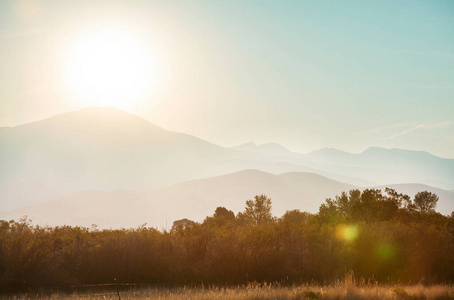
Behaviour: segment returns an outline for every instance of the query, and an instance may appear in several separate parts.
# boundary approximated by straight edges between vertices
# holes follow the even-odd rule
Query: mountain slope
[[[235,173],[212,178],[183,182],[169,187],[142,192],[127,192],[123,191],[107,192],[89,191],[74,193],[60,199],[18,210],[8,214],[0,215],[4,219],[17,219],[26,215],[38,224],[61,225],[65,224],[90,226],[95,223],[103,227],[135,227],[144,223],[161,228],[170,227],[175,219],[187,218],[201,221],[207,216],[213,214],[217,206],[224,206],[236,212],[243,211],[246,200],[252,198],[258,194],[265,194],[273,200],[273,214],[280,216],[287,210],[298,209],[315,212],[325,198],[334,196],[342,191],[353,188],[353,186],[339,182],[311,173],[287,173],[280,175],[276,175],[254,170],[247,170]]]
[[[350,176],[362,178],[382,184],[393,183],[403,183],[412,182],[425,184],[438,187],[445,189],[451,189],[454,185],[454,159],[441,158],[422,151],[414,151],[398,149],[387,149],[371,147],[361,153],[355,154],[345,152],[330,148],[325,148],[305,155],[306,160],[312,162],[307,164],[319,169]]]
[[[10,128],[0,128],[0,212],[4,212],[57,198],[83,190],[113,191],[118,189],[140,191],[166,186],[187,180],[217,176],[246,169],[259,169],[267,172],[278,173],[293,171],[303,172],[310,171],[344,181],[357,183],[362,181],[306,167],[295,159],[262,153],[245,152],[221,147],[189,135],[168,131],[139,117],[114,108],[104,108],[92,107],[77,111],[60,114],[44,120]]]
[[[186,180],[216,176],[249,168],[254,168],[276,173],[288,171],[308,171],[306,167],[277,159],[272,159],[266,154],[247,153],[221,147],[189,135],[168,131],[141,118],[114,108],[98,108],[94,107],[62,114],[40,121],[11,128],[0,128],[0,212],[6,211],[57,198],[75,192],[83,190],[111,191],[119,189],[139,191],[165,186]]]
[[[302,165],[312,169],[317,173],[335,179],[345,181],[362,186],[370,186],[372,182],[376,184],[401,183],[414,182],[451,190],[454,186],[454,159],[441,158],[426,152],[397,149],[387,149],[371,147],[358,154],[350,153],[332,148],[325,148],[306,154],[292,152],[280,145],[274,143],[257,145],[251,142],[230,148],[245,152],[260,154],[268,154],[274,158],[290,163]]]
[[[273,155],[286,156],[295,154],[281,145],[276,143],[269,143],[258,145],[252,142],[248,143],[243,144],[233,147],[231,147],[231,149],[249,152],[260,153],[269,154]]]
[[[339,181],[361,186],[369,186],[377,184],[416,182],[450,189],[454,188],[454,160],[444,159],[421,152],[373,148],[360,154],[341,153],[337,150],[331,149],[306,155],[292,152],[277,144],[254,145],[250,144],[233,148],[224,148],[192,136],[166,130],[139,117],[114,108],[88,108],[77,111],[65,113],[40,121],[10,128],[0,128],[0,213],[62,197],[68,194],[84,190],[110,191],[121,190],[143,191],[167,186],[184,181],[212,177],[248,169],[255,169],[276,174],[288,172],[311,172]]]
[[[11,209],[37,201],[47,200],[81,190],[92,189],[107,191],[117,189],[143,190],[201,176],[211,176],[219,172],[224,172],[224,168],[218,164],[218,160],[228,159],[231,151],[188,135],[167,131],[138,117],[113,108],[91,108],[59,115],[45,120],[12,128],[0,128],[0,162],[2,167],[0,173],[0,186],[1,210]]]
[[[129,192],[123,191],[107,192],[89,191],[74,193],[60,199],[20,209],[8,214],[1,214],[0,219],[18,219],[25,215],[32,219],[35,223],[43,225],[77,225],[90,226],[96,224],[103,228],[136,227],[144,223],[161,229],[170,229],[173,222],[178,219],[187,218],[197,221],[202,221],[207,216],[212,215],[218,206],[223,206],[236,212],[243,211],[246,199],[251,199],[256,195],[264,194],[272,199],[273,214],[280,217],[288,210],[299,209],[303,211],[317,212],[320,205],[327,198],[332,198],[343,191],[347,191],[356,187],[351,185],[339,182],[311,173],[287,173],[276,175],[254,170],[246,170],[231,174],[210,178],[179,183],[166,188],[156,189],[145,192]],[[413,184],[405,185],[386,185],[413,197],[419,191],[426,190],[436,193],[440,198],[437,210],[449,215],[454,208],[454,193],[447,191],[423,185]],[[385,186],[377,187],[384,190]]]

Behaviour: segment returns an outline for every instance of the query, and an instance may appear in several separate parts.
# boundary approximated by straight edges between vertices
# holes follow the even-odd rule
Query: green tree
[[[434,193],[433,193],[426,191],[423,191],[419,192],[415,195],[414,204],[417,210],[424,213],[432,212],[435,210],[439,197]]]
[[[352,214],[352,207],[361,202],[361,191],[357,189],[348,191],[350,193],[343,192],[339,195],[336,196],[334,200],[330,198],[326,199],[324,203],[320,206],[319,211],[319,215],[323,220],[336,223],[343,219],[350,219]]]
[[[325,223],[336,223],[340,221],[341,219],[341,214],[337,205],[336,201],[330,198],[326,198],[328,199],[325,199],[325,203],[322,203],[319,208],[319,212],[318,215],[322,222]]]

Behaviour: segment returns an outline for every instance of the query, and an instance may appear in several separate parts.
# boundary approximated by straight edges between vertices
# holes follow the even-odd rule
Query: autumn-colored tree
[[[296,210],[288,211],[276,221],[271,214],[271,200],[263,194],[247,201],[245,210],[235,217],[233,212],[223,207],[218,207],[212,216],[199,223],[185,219],[177,220],[170,232],[140,226],[136,229],[102,230],[97,228],[32,226],[26,218],[19,221],[0,221],[0,298],[13,295],[4,293],[31,291],[46,286],[60,287],[83,284],[111,283],[115,277],[117,282],[175,286],[189,284],[243,284],[250,281],[295,282],[305,281],[332,282],[342,277],[346,271],[352,271],[357,277],[368,278],[388,283],[397,282],[454,282],[454,218],[433,212],[438,198],[435,194],[427,192],[418,193],[414,202],[409,201],[409,197],[387,188],[383,194],[380,190],[352,190],[330,199],[321,205],[317,215]]]
[[[171,232],[175,232],[189,228],[195,225],[196,223],[193,221],[186,218],[182,218],[184,219],[177,220],[173,222],[173,225],[171,229]]]
[[[247,225],[248,224],[259,226],[265,224],[271,224],[274,220],[271,213],[271,199],[266,196],[262,194],[263,195],[256,195],[253,200],[247,200],[245,210],[242,215]]]

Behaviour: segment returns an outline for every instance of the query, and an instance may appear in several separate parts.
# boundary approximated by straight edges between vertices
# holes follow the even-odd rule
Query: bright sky
[[[0,4],[0,126],[12,126],[45,118],[58,113],[95,105],[112,105],[141,116],[164,128],[187,133],[224,146],[230,146],[251,141],[258,143],[277,142],[295,151],[306,152],[324,147],[334,147],[346,151],[359,152],[370,146],[424,150],[443,157],[454,158],[454,1],[273,1],[100,1],[2,0]]]

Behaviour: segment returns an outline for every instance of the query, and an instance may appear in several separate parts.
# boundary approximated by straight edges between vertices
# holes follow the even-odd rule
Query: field
[[[391,286],[372,284],[358,285],[348,281],[335,284],[323,286],[313,285],[301,285],[289,287],[280,286],[279,284],[265,284],[251,283],[245,286],[227,287],[217,287],[213,286],[207,287],[155,288],[137,288],[119,291],[118,292],[113,289],[80,292],[64,293],[59,292],[47,294],[33,293],[4,297],[2,299],[170,299],[266,299],[454,299],[454,286],[448,285],[438,285],[424,286],[420,284],[416,285],[403,286],[397,285]]]

